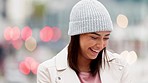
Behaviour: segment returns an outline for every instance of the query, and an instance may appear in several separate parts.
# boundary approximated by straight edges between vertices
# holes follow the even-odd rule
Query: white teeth
[[[92,49],[93,51],[98,53],[99,51],[100,50],[96,50]]]

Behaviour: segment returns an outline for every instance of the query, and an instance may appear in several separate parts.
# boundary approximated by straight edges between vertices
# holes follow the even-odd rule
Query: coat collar
[[[68,65],[67,61],[68,51],[67,53],[68,49],[68,46],[65,47],[65,48],[56,55],[56,66],[57,70],[62,70],[66,69]],[[62,63],[64,64],[61,64]]]
[[[65,48],[56,55],[56,66],[57,70],[63,70],[67,68],[68,66],[67,58],[68,54],[68,44]],[[108,55],[107,61],[110,61],[116,58],[111,52],[107,51],[107,57]],[[103,58],[104,58],[104,57],[103,56]],[[106,59],[105,58],[105,60],[106,60]],[[64,64],[61,64],[62,63]]]

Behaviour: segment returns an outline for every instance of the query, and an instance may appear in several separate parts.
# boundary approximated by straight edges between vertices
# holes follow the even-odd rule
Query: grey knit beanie
[[[94,0],[82,0],[78,2],[72,9],[70,15],[70,19],[69,26],[68,35],[75,35],[85,33],[91,32],[104,31],[112,31],[113,27],[113,25],[109,14],[107,10],[104,6],[104,5],[99,2],[100,1]]]

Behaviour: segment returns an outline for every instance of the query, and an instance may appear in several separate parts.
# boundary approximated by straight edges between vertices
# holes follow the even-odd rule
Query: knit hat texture
[[[109,14],[107,10],[104,6],[103,4],[96,0],[82,0],[80,1],[76,4],[74,6],[71,11],[70,15],[70,19],[69,26],[68,35],[75,35],[79,34],[92,32],[103,31],[112,31],[113,29],[113,25]]]

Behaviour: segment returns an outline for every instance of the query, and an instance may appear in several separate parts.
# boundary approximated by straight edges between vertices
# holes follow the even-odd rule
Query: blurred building
[[[27,74],[29,75],[25,75],[19,71],[19,63],[25,59],[27,57],[31,57],[40,63],[52,57],[58,53],[63,47],[67,45],[69,41],[69,37],[67,34],[68,29],[69,25],[69,19],[70,11],[74,4],[80,0],[19,0],[21,1],[15,0],[0,0],[0,42],[5,42],[9,46],[2,49],[6,50],[7,55],[8,55],[5,61],[7,64],[4,65],[6,69],[5,76],[0,76],[0,83],[32,83],[36,83],[35,78],[36,80],[36,75],[32,73]],[[111,15],[111,17],[113,21],[114,26],[114,30],[112,33],[109,44],[108,49],[112,49],[112,51],[119,53],[126,50],[131,51],[133,50],[137,53],[138,57],[137,63],[133,64],[133,69],[135,69],[135,71],[133,70],[135,76],[135,80],[137,80],[138,81],[134,83],[146,83],[148,82],[146,73],[148,68],[144,67],[147,63],[148,37],[147,39],[148,34],[147,32],[148,22],[147,24],[148,18],[148,0],[98,0],[101,2],[105,5]],[[15,26],[19,27],[20,33],[25,28],[23,27],[29,26],[32,31],[32,36],[36,44],[36,46],[33,51],[29,51],[26,47],[25,44],[26,44],[25,40],[21,39],[22,34],[20,34],[20,40],[22,42],[17,42],[17,46],[21,45],[18,49],[14,48],[12,40],[7,41],[4,37],[4,32],[5,30],[8,26],[12,28]],[[62,33],[60,38],[56,41],[51,41],[45,42],[40,39],[40,32],[45,26],[49,26],[51,28],[55,27],[59,29]],[[128,22],[126,28],[122,28],[118,25],[117,20],[118,15],[121,15],[119,14],[125,15],[123,16],[127,17]],[[22,79],[17,78],[13,79],[10,77],[11,75],[21,77]],[[8,48],[11,48],[12,53],[9,51],[8,53]],[[5,82],[1,81],[1,79],[5,80]],[[28,45],[33,45],[34,43],[30,44]],[[15,70],[15,73],[11,72]],[[29,78],[32,77],[31,79]]]

